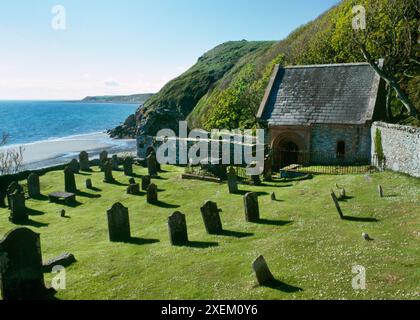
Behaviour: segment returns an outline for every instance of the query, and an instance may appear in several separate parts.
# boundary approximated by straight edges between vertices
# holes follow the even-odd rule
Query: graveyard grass
[[[155,205],[147,204],[145,195],[135,196],[126,194],[128,179],[122,172],[114,172],[114,176],[121,185],[103,183],[103,174],[96,167],[92,173],[76,175],[77,186],[83,192],[78,195],[79,207],[65,207],[68,218],[61,218],[59,212],[64,206],[50,203],[46,199],[26,201],[32,211],[30,228],[40,234],[44,262],[65,252],[74,253],[78,262],[67,268],[67,288],[58,292],[56,298],[63,299],[418,299],[420,292],[420,180],[389,172],[373,174],[370,182],[363,176],[316,176],[312,179],[298,182],[276,181],[259,187],[240,185],[240,190],[260,192],[260,208],[262,221],[258,224],[245,222],[242,194],[229,195],[227,185],[181,179],[182,168],[165,166],[160,179],[152,179],[159,189],[159,203]],[[110,243],[108,233],[106,212],[117,201],[129,208],[132,243]],[[207,236],[199,208],[207,200],[215,201],[222,210],[221,217],[224,229],[231,233],[223,236]],[[168,236],[167,219],[176,210],[186,213],[190,245],[183,247],[171,247]],[[278,283],[271,288],[257,286],[251,267],[253,261],[260,255],[264,256]],[[40,178],[43,196],[55,191],[62,191],[64,187],[63,171],[49,173]],[[329,191],[336,188],[336,183],[345,188],[349,199],[340,203],[344,214],[354,219],[340,220]],[[357,291],[352,288],[352,268],[355,264],[366,267],[367,287],[365,291]],[[9,210],[0,208],[0,237],[16,226],[8,222]],[[84,183],[90,177],[96,190],[87,190]],[[384,187],[385,198],[380,199],[377,190],[378,183]],[[361,238],[364,231],[376,240],[368,242]],[[134,166],[136,175],[146,174],[146,169]],[[272,201],[269,194],[274,191],[279,201]],[[52,274],[46,274],[47,285],[51,282]],[[375,218],[377,223],[368,219]]]

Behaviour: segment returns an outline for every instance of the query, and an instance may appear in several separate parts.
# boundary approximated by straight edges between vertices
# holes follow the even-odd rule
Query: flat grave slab
[[[76,201],[76,194],[72,193],[64,192],[55,192],[48,195],[49,201],[53,203],[63,203],[68,204],[75,203]]]

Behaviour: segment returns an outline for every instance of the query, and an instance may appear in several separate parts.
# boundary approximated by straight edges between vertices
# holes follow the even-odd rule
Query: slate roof
[[[372,120],[378,94],[380,79],[370,65],[365,63],[322,65],[287,67],[283,68],[276,66],[265,96],[257,116],[261,120],[265,121],[270,125],[334,124],[363,124]]]

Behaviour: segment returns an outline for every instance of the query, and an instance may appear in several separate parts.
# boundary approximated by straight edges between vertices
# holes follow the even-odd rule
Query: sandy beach
[[[24,147],[24,163],[25,169],[37,169],[55,165],[64,164],[74,158],[78,159],[78,154],[82,151],[87,151],[91,159],[98,157],[99,153],[104,150],[108,151],[110,155],[125,152],[135,152],[136,146],[135,140],[118,140],[112,139],[105,133],[95,133],[41,141],[27,144],[7,146],[0,149],[17,148]]]

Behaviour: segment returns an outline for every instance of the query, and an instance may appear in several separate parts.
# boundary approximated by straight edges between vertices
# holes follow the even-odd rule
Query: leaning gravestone
[[[40,196],[40,183],[39,176],[35,173],[31,173],[28,178],[27,180],[28,192],[30,198],[35,198],[39,196]]]
[[[247,193],[244,197],[244,204],[246,219],[247,222],[258,222],[260,219],[259,209],[258,196],[256,193],[250,192],[251,193]]]
[[[71,170],[71,168],[67,166],[64,170],[65,186],[65,191],[69,193],[76,193],[77,191],[76,183],[75,180],[75,176],[73,170]]]
[[[189,242],[188,237],[186,221],[185,215],[180,212],[174,212],[168,219],[168,224],[169,236],[171,245],[176,246],[181,246],[186,244]]]
[[[238,186],[236,170],[232,167],[229,169],[228,176],[228,186],[229,192],[230,194],[234,194],[238,192]]]
[[[156,185],[152,183],[153,184],[150,184],[147,190],[147,202],[151,204],[157,203],[158,201],[158,189]]]
[[[89,156],[87,152],[86,151],[82,151],[79,155],[80,170],[85,172],[89,172],[91,170],[90,167]]]
[[[340,216],[341,219],[344,219],[344,215],[343,214],[338,200],[334,192],[332,190],[331,195],[331,196],[338,212]]]
[[[104,171],[104,182],[107,183],[111,183],[115,182],[115,180],[113,176],[112,167],[112,163],[109,161],[107,161],[104,165],[103,167]]]
[[[108,221],[109,237],[111,242],[128,242],[131,238],[130,228],[129,215],[128,209],[120,203],[115,203],[107,212]]]
[[[272,284],[275,280],[275,279],[268,267],[268,266],[263,256],[260,256],[253,262],[252,267],[255,274],[258,282],[260,286],[268,285]]]
[[[40,235],[27,228],[17,228],[8,233],[0,242],[0,256],[4,262],[1,267],[0,286],[2,294],[4,300],[16,300],[39,299],[48,291],[45,287],[42,262],[42,258],[40,242]]]
[[[222,234],[223,230],[219,212],[221,211],[218,208],[216,203],[211,201],[207,201],[201,208],[201,212],[205,227],[208,234],[215,235]]]
[[[78,174],[80,170],[80,166],[77,160],[76,159],[72,159],[68,166],[69,166],[69,167],[72,171],[72,172],[76,174],[77,172]]]
[[[143,191],[147,191],[147,190],[151,183],[151,177],[149,176],[142,176],[141,180],[142,180],[141,186],[142,184],[142,189]]]
[[[380,185],[378,185],[378,193],[381,199],[382,198],[384,197],[384,191],[382,186]]]
[[[28,216],[26,207],[25,202],[25,197],[24,193],[20,193],[17,189],[13,194],[9,195],[10,207],[11,212],[9,218],[10,222],[17,224],[22,223],[24,223],[28,221]]]
[[[133,159],[130,157],[126,157],[124,160],[123,164],[124,170],[124,174],[127,176],[132,176],[133,174]]]
[[[112,166],[113,170],[118,171],[119,169],[119,160],[117,155],[113,155],[112,158]]]
[[[132,195],[139,195],[140,193],[140,186],[139,184],[134,182],[135,183],[130,183],[128,187],[127,188],[127,194]]]
[[[157,162],[156,155],[154,152],[151,152],[147,158],[147,164],[149,176],[154,177],[156,177],[158,174]]]
[[[16,192],[20,193],[24,193],[23,187],[17,182],[15,181],[11,183],[6,190],[6,193],[8,201],[8,208],[11,209],[10,202],[10,195]]]
[[[104,169],[104,166],[108,160],[108,152],[106,151],[102,151],[99,156],[100,164],[101,171],[105,170]]]

